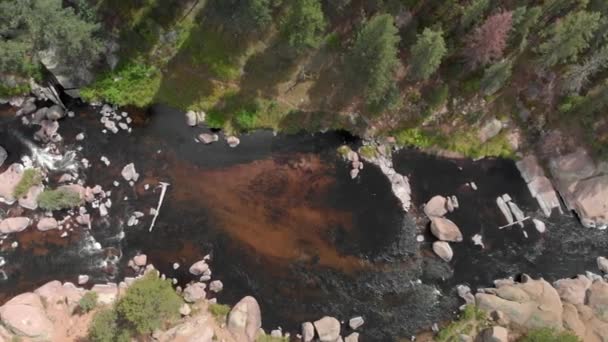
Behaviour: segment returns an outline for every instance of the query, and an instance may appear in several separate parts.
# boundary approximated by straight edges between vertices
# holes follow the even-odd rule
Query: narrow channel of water
[[[527,239],[519,227],[497,230],[504,223],[494,198],[508,192],[527,215],[541,218],[540,211],[528,192],[512,161],[491,159],[477,161],[444,159],[405,149],[394,154],[395,169],[411,178],[414,206],[413,214],[404,216],[387,180],[377,168],[367,163],[358,178],[351,181],[348,167],[336,154],[335,149],[345,142],[357,146],[359,140],[342,132],[276,136],[263,130],[241,137],[241,144],[233,150],[221,142],[207,146],[194,142],[194,137],[206,129],[186,127],[182,113],[158,105],[148,113],[131,113],[135,123],[132,134],[103,135],[98,115],[90,107],[77,110],[78,118],[61,120],[61,131],[67,147],[83,146],[81,153],[93,166],[82,173],[87,185],[99,184],[113,192],[109,218],[95,215],[92,231],[77,231],[62,239],[59,232],[42,233],[31,228],[5,240],[0,253],[8,262],[4,269],[9,279],[0,283],[2,298],[31,289],[51,279],[75,280],[78,274],[91,274],[96,282],[122,279],[128,259],[138,252],[146,253],[150,261],[168,276],[188,283],[187,266],[210,252],[213,256],[213,277],[226,283],[219,301],[233,304],[243,295],[253,295],[260,301],[266,330],[280,326],[294,332],[301,322],[329,314],[346,320],[356,314],[366,318],[363,335],[366,340],[388,340],[408,336],[439,321],[447,320],[462,302],[455,296],[454,285],[489,286],[492,280],[524,272],[553,280],[596,268],[593,260],[608,247],[606,233],[582,228],[573,217],[555,215],[547,222],[548,232],[540,236],[530,223],[526,224]],[[458,196],[460,208],[447,216],[462,228],[466,241],[452,245],[456,258],[448,264],[441,261],[429,250],[433,239],[427,231],[423,244],[415,241],[424,219],[417,215],[426,201],[436,194]],[[172,183],[154,231],[148,233],[149,215],[137,227],[127,227],[126,220],[135,211],[147,212],[158,200],[159,190],[144,190],[144,184],[156,185],[160,180]],[[9,150],[13,162],[25,151],[10,131],[23,130],[5,107],[0,109],[0,144]],[[143,176],[133,189],[122,182],[118,188],[111,184],[120,179],[120,169],[132,161]],[[475,246],[470,238],[481,233],[486,248]],[[83,143],[73,139],[81,131],[88,135]],[[473,180],[480,188],[476,192],[464,184]],[[107,168],[98,159],[105,155],[112,163]],[[174,261],[184,265],[175,272],[172,267]],[[9,246],[15,239],[20,245],[15,250]],[[100,243],[103,249],[94,249],[94,242]]]

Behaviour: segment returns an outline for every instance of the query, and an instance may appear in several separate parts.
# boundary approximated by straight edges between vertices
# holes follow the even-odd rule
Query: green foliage
[[[115,342],[118,334],[118,330],[117,315],[116,310],[112,308],[108,308],[97,312],[93,318],[88,330],[89,339],[93,342]]]
[[[62,7],[62,0],[24,0],[22,1],[0,1],[0,36],[4,38],[0,40],[0,72],[23,72],[22,67],[24,63],[38,63],[38,52],[53,48],[59,61],[63,65],[82,65],[87,64],[95,60],[103,49],[102,41],[96,37],[99,29],[99,25],[88,21],[76,14],[72,7]]]
[[[447,52],[442,30],[434,31],[428,28],[425,28],[422,34],[418,35],[417,43],[412,47],[411,66],[411,76],[415,79],[428,79],[438,68]]]
[[[14,190],[13,194],[15,198],[20,198],[25,196],[31,187],[41,184],[42,180],[42,175],[39,169],[26,169],[23,173],[22,177],[19,182],[16,186]]]
[[[79,194],[75,192],[65,189],[58,189],[54,190],[46,190],[41,193],[38,197],[38,206],[44,210],[51,211],[66,209],[75,207],[81,204],[82,200]]]
[[[224,321],[229,313],[231,309],[230,306],[222,304],[212,303],[208,305],[208,308],[209,312],[219,321]]]
[[[292,0],[287,17],[282,28],[282,33],[291,49],[297,53],[300,53],[309,48],[317,47],[321,40],[322,36],[327,24],[322,9],[320,0]]]
[[[341,146],[337,148],[337,150],[338,154],[342,157],[346,157],[350,151],[352,151],[350,147],[346,145],[341,145]]]
[[[25,83],[21,83],[14,86],[7,86],[0,83],[0,97],[9,97],[27,94],[28,93],[30,92],[30,88],[29,84]]]
[[[364,158],[368,159],[372,159],[376,157],[377,155],[377,151],[375,147],[374,146],[366,145],[364,146],[362,146],[359,150],[359,154]]]
[[[449,88],[447,84],[440,84],[440,85],[432,88],[425,94],[424,98],[429,110],[433,111],[440,108],[447,102],[449,95]]]
[[[608,66],[608,44],[595,52],[581,64],[569,66],[563,77],[564,83],[563,87],[566,92],[573,93],[578,93],[584,87],[589,84],[590,78],[597,74]]]
[[[580,340],[577,336],[569,332],[560,332],[547,328],[543,328],[530,331],[524,337],[519,340],[519,342],[579,342]]]
[[[411,128],[399,131],[395,136],[398,144],[405,146],[413,146],[423,148],[427,148],[432,146],[437,143],[437,138],[432,133],[422,130],[418,128]]]
[[[140,107],[145,107],[153,103],[156,94],[160,86],[161,78],[159,70],[152,66],[137,62],[132,62],[121,67],[116,71],[105,74],[93,84],[81,90],[81,95],[84,100],[89,102],[98,101],[106,101],[120,106],[133,105]]]
[[[155,274],[150,273],[129,287],[123,298],[121,298],[116,307],[117,314],[120,321],[124,321],[129,328],[139,334],[145,334],[150,333],[161,327],[164,322],[174,319],[179,317],[179,309],[182,304],[182,300],[176,293],[172,287],[170,281],[158,278]]]
[[[541,7],[537,6],[528,9],[526,6],[520,6],[513,12],[512,21],[512,29],[510,34],[511,38],[511,44],[518,47],[522,52],[526,45],[527,38],[532,27],[536,25],[542,13]]]
[[[542,54],[541,64],[545,66],[550,67],[563,62],[575,62],[581,52],[589,46],[589,41],[593,36],[594,31],[599,27],[601,13],[593,12],[579,11],[568,15],[555,23],[546,31],[543,34],[545,41],[540,45],[538,51]]]
[[[274,337],[270,335],[265,334],[261,334],[257,337],[256,342],[289,342],[289,338],[284,336],[282,337]]]
[[[487,326],[487,318],[485,312],[478,309],[473,305],[467,305],[457,321],[453,322],[441,330],[436,337],[434,341],[441,342],[446,342],[459,341],[460,334],[473,335],[473,336]]]
[[[89,291],[79,300],[78,305],[79,310],[84,313],[87,313],[94,309],[97,305],[98,295],[95,291]]]
[[[461,18],[461,25],[464,30],[472,26],[476,23],[483,18],[484,14],[490,5],[490,0],[472,0],[472,2],[464,9],[463,14]]]
[[[272,18],[273,0],[215,0],[211,5],[222,17],[228,21],[228,29],[241,34],[245,34],[255,32],[263,29],[272,23]]]
[[[480,84],[481,89],[485,95],[489,96],[501,89],[511,76],[512,70],[512,62],[509,60],[504,60],[494,64],[486,69],[483,77]]]
[[[368,104],[372,106],[377,106],[382,104],[394,94],[395,90],[395,83],[394,74],[399,62],[397,55],[397,47],[400,40],[397,29],[394,25],[394,21],[391,15],[385,14],[376,16],[369,20],[360,32],[348,57],[348,67],[351,78],[357,83],[362,85],[365,96]]]

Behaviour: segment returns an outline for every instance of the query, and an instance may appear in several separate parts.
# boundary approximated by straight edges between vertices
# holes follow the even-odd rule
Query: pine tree
[[[570,66],[563,76],[563,88],[565,92],[574,93],[579,93],[582,88],[588,85],[590,78],[608,67],[608,45],[595,52],[581,64]]]
[[[428,79],[438,68],[447,52],[442,30],[434,31],[426,27],[422,33],[418,35],[417,41],[412,48],[410,74],[413,79]]]
[[[461,28],[466,29],[478,22],[484,15],[485,11],[489,8],[490,2],[489,0],[473,0],[471,4],[464,9],[463,14],[461,18]]]
[[[508,11],[489,16],[482,25],[476,28],[468,38],[464,53],[470,66],[474,68],[480,65],[485,65],[493,61],[501,58],[507,45],[507,38],[512,26],[512,12]]]
[[[289,46],[298,53],[310,48],[317,47],[321,40],[321,36],[325,29],[326,23],[321,4],[319,0],[293,0],[283,27],[283,33]]]
[[[494,64],[485,70],[484,75],[481,81],[480,86],[485,95],[491,95],[501,89],[511,76],[512,68],[512,62],[509,60],[504,60]]]
[[[579,11],[568,15],[551,26],[543,35],[546,40],[540,46],[538,50],[542,56],[540,61],[543,66],[550,67],[565,62],[575,62],[581,52],[589,46],[589,41],[599,26],[601,17],[600,13],[594,12]]]
[[[399,62],[397,54],[399,41],[398,31],[394,24],[394,20],[392,16],[388,14],[382,14],[374,17],[367,22],[360,32],[350,53],[347,61],[351,77],[355,83],[362,82],[367,103],[372,106],[378,107],[385,103],[394,94],[395,86],[394,74]]]

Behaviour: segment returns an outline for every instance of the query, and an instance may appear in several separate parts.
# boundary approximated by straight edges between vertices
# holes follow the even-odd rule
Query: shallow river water
[[[344,320],[359,314],[367,320],[362,331],[363,340],[391,340],[412,335],[434,323],[451,319],[462,301],[454,294],[456,284],[469,284],[472,288],[490,286],[494,279],[526,273],[552,280],[595,269],[595,258],[608,248],[606,233],[581,227],[573,216],[555,214],[547,221],[529,194],[512,161],[496,159],[454,160],[431,156],[408,148],[394,153],[395,170],[410,177],[414,209],[406,216],[390,190],[390,185],[378,168],[367,163],[357,179],[350,180],[348,165],[337,156],[335,148],[346,143],[356,148],[359,139],[342,132],[274,136],[272,132],[262,131],[242,136],[240,145],[233,150],[221,141],[209,146],[194,142],[194,137],[207,129],[186,127],[182,113],[158,105],[147,113],[133,112],[133,133],[104,134],[95,109],[77,108],[77,118],[62,120],[60,130],[67,148],[83,147],[79,155],[88,159],[93,166],[81,172],[88,185],[112,190],[110,215],[101,219],[96,213],[91,230],[76,230],[65,239],[56,231],[42,233],[32,228],[5,239],[0,254],[8,262],[2,269],[8,278],[0,283],[1,299],[29,290],[51,279],[75,281],[78,274],[90,274],[95,282],[116,281],[129,274],[125,263],[138,252],[148,254],[148,260],[169,277],[177,277],[182,284],[194,280],[187,272],[188,265],[211,253],[213,278],[224,281],[224,291],[218,295],[220,302],[233,304],[244,295],[254,295],[261,304],[265,330],[281,326],[287,331],[297,331],[301,322],[331,315]],[[421,215],[423,204],[435,194],[458,196],[460,208],[446,216],[460,227],[466,241],[452,245],[456,257],[449,264],[441,261],[429,250],[433,240]],[[549,231],[540,235],[529,222],[525,224],[526,238],[519,226],[498,230],[505,222],[496,205],[495,197],[507,192],[527,215],[545,220]],[[30,137],[32,132],[20,127],[11,110],[6,107],[0,108],[0,144],[10,152],[9,164],[28,152],[14,132]],[[127,227],[126,221],[134,211],[148,212],[158,202],[159,190],[155,188],[160,180],[171,184],[154,230],[148,233],[151,216],[146,216],[138,226]],[[132,161],[142,177],[133,188],[121,180],[120,169]],[[474,234],[482,234],[485,248],[474,245],[471,239]],[[73,137],[85,131],[87,138],[79,143]],[[112,163],[107,168],[98,159],[105,155]],[[473,181],[479,186],[477,192],[464,184]],[[416,234],[424,234],[425,242],[416,242]],[[182,265],[177,271],[171,267],[175,261]],[[20,243],[16,249],[9,247],[14,240]],[[0,203],[3,213],[10,208]],[[59,174],[50,176],[52,182]]]

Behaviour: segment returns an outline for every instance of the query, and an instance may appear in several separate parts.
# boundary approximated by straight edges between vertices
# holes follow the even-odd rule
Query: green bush
[[[425,96],[425,100],[427,104],[429,109],[433,111],[440,108],[447,102],[449,95],[449,88],[447,84],[442,84],[437,87],[432,88]]]
[[[0,83],[0,97],[9,97],[21,95],[26,94],[30,92],[30,88],[29,84],[18,84],[12,87],[8,86],[5,85]]]
[[[161,80],[161,76],[160,71],[156,68],[142,63],[135,62],[124,65],[117,70],[104,75],[90,86],[81,90],[81,95],[84,100],[88,102],[99,101],[106,101],[120,106],[133,105],[140,107],[145,107],[153,103],[156,94],[160,86]]]
[[[124,297],[118,302],[116,310],[120,321],[125,323],[131,330],[139,334],[144,334],[151,333],[156,329],[161,328],[164,322],[179,318],[179,309],[183,302],[180,296],[178,296],[172,287],[170,281],[160,279],[155,274],[150,273],[129,287]]]
[[[65,189],[58,189],[54,190],[46,190],[39,195],[38,200],[38,206],[44,210],[52,211],[71,208],[75,207],[81,204],[82,200],[79,194],[75,192]]]
[[[473,305],[467,305],[458,320],[451,323],[439,331],[434,341],[444,342],[458,341],[461,334],[474,335],[487,326],[487,314]]]
[[[28,169],[24,171],[21,179],[15,188],[13,194],[15,198],[20,198],[26,195],[30,188],[37,185],[41,184],[42,180],[42,176],[41,172],[37,169]]]
[[[373,146],[365,145],[367,146],[362,146],[359,150],[359,154],[364,158],[371,159],[375,158],[377,154],[377,151],[375,147]]]
[[[528,332],[524,337],[519,340],[521,342],[579,342],[580,340],[577,336],[569,332],[558,332],[552,329],[546,328],[542,328]]]
[[[216,319],[221,320],[225,320],[226,317],[229,313],[231,309],[230,306],[222,304],[221,304],[214,303],[209,305],[208,309],[209,311]]]
[[[89,291],[79,300],[78,304],[78,308],[81,312],[86,313],[87,313],[94,309],[97,305],[98,294],[96,292],[90,291]]]
[[[93,342],[115,342],[118,334],[117,314],[116,310],[108,308],[100,311],[96,313],[89,327],[88,333],[89,339]]]

